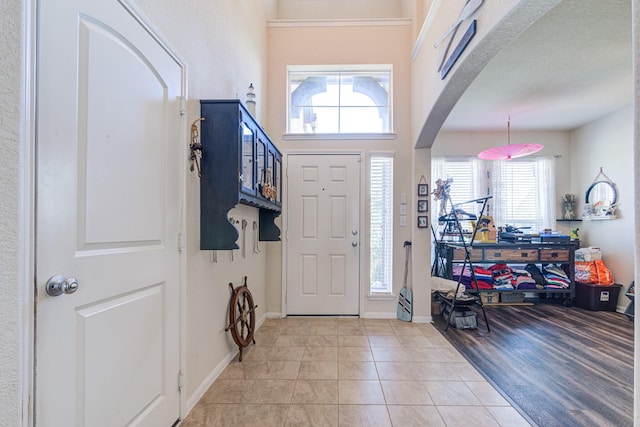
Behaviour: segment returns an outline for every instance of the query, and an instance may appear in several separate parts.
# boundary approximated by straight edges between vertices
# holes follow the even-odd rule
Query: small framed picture
[[[428,226],[427,221],[427,216],[418,216],[418,228],[425,228]]]
[[[428,210],[428,200],[418,200],[417,209],[418,212],[427,212]]]
[[[426,184],[418,184],[418,196],[428,196],[428,184],[424,183]]]

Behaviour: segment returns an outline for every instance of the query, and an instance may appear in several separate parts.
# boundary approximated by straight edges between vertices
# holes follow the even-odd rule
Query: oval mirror
[[[612,182],[606,181],[596,181],[587,190],[585,198],[585,203],[593,206],[597,204],[604,206],[612,206],[617,203],[618,195],[616,187]]]

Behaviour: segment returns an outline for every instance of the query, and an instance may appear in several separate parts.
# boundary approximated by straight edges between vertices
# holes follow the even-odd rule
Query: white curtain
[[[509,216],[507,210],[499,203],[502,198],[502,190],[508,192],[512,192],[514,188],[502,188],[500,184],[510,183],[512,179],[508,179],[508,171],[504,169],[501,161],[490,161],[491,173],[490,171],[491,181],[491,194],[493,197],[492,202],[493,208],[492,213],[495,226],[506,226],[509,222]]]
[[[488,196],[490,195],[490,182],[487,170],[487,165],[485,161],[474,157],[471,159],[473,175],[473,188],[472,199],[476,199]],[[483,213],[485,215],[491,215],[493,203],[490,199]],[[480,209],[482,205],[478,204]]]
[[[538,229],[541,230],[548,228],[552,230],[556,228],[556,175],[555,158],[551,157],[541,157],[536,161],[538,182],[538,192],[539,220]]]

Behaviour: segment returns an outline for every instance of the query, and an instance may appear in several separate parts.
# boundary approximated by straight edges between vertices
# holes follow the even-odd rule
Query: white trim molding
[[[392,140],[397,139],[397,133],[311,133],[307,134],[301,133],[288,133],[283,135],[283,140]]]
[[[396,299],[396,295],[395,295],[391,293],[368,293],[367,298],[371,301],[391,301]]]
[[[350,27],[357,26],[361,27],[366,26],[409,26],[413,24],[412,20],[407,18],[391,19],[379,18],[381,19],[311,19],[289,20],[271,20],[267,21],[267,27]]]

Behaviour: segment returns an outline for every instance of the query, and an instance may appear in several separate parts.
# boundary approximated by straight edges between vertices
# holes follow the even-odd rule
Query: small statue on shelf
[[[563,219],[567,220],[571,220],[576,219],[574,208],[576,200],[575,194],[565,194],[562,200],[563,212]]]

